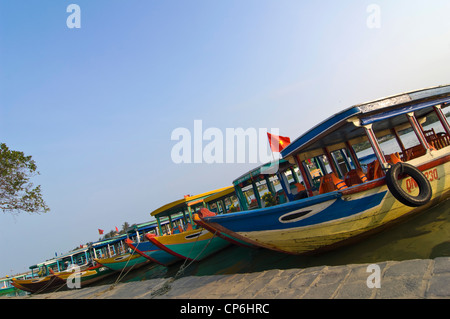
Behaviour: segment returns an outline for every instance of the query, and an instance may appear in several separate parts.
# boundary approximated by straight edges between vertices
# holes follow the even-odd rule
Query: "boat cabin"
[[[239,199],[240,207],[244,210],[248,210],[267,207],[306,197],[306,190],[299,169],[296,164],[290,163],[284,159],[268,163],[254,169],[241,176],[233,181],[236,193]]]
[[[234,187],[230,186],[224,190],[213,195],[207,197],[203,199],[204,203],[209,210],[217,214],[222,214],[239,211],[240,209],[239,202]]]
[[[444,111],[450,102],[450,91],[447,87],[425,92],[431,97],[428,101],[424,92],[420,91],[393,97],[355,106],[335,115],[321,123],[294,141],[281,152],[283,158],[299,167],[308,197],[347,188],[384,177],[387,169],[392,165],[400,161],[409,162],[417,158],[444,148],[450,145],[450,127]],[[441,91],[443,97],[435,97]]]
[[[399,161],[410,162],[417,158],[440,150],[450,145],[450,126],[444,110],[450,103],[450,87],[439,87],[434,89],[412,92],[355,106],[338,113],[319,124],[292,142],[281,151],[282,160],[263,165],[241,176],[233,182],[242,210],[249,210],[282,204],[304,198],[349,188],[384,177],[388,168]],[[269,172],[272,166],[279,166],[276,172]]]
[[[201,208],[206,207],[204,200],[210,196],[229,189],[229,187],[219,189],[204,193],[192,196],[191,195],[187,195],[183,198],[173,202],[166,204],[152,212],[151,211],[151,216],[155,217],[158,225],[158,235],[160,236],[173,234],[197,227],[197,226],[193,221],[192,215],[199,211]],[[167,219],[168,223],[163,224],[163,219]]]
[[[85,266],[89,264],[91,260],[90,250],[91,248],[87,246],[80,248],[76,249],[70,252],[45,261],[31,266],[29,268],[31,271],[31,277],[42,277],[50,275],[50,270],[55,272],[59,272],[67,270],[75,266]]]

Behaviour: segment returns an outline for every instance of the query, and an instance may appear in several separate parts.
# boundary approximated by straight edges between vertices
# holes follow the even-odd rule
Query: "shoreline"
[[[0,299],[142,299],[296,299],[450,299],[450,257],[438,257],[434,259],[416,259],[401,261],[387,261],[374,264],[365,263],[336,266],[318,266],[301,269],[275,269],[255,272],[220,275],[213,275],[160,278],[122,283],[115,285],[103,285],[43,294],[14,297],[0,297]],[[379,278],[379,288],[375,287]]]

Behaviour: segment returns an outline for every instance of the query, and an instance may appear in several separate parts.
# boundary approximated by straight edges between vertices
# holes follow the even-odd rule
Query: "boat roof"
[[[362,125],[367,125],[372,124],[372,129],[376,132],[381,131],[404,124],[408,122],[406,116],[397,116],[413,111],[418,118],[426,116],[431,110],[425,110],[430,106],[441,104],[446,107],[450,100],[450,85],[445,85],[408,92],[376,100],[353,106],[335,114],[317,125],[293,141],[284,149],[280,152],[283,159],[287,158],[295,153],[313,151],[311,150],[320,149],[358,138],[365,137],[365,131]]]
[[[229,195],[235,192],[234,186],[228,186],[230,187],[226,187],[224,190],[217,193],[213,195],[209,196],[203,200],[206,203],[216,200]]]
[[[203,199],[207,197],[222,191],[229,187],[222,188],[211,191],[196,195],[191,196],[187,195],[183,198],[164,205],[150,213],[151,216],[162,217],[171,215],[175,213],[178,213],[184,209],[195,204],[203,201]]]
[[[262,174],[275,174],[279,169],[283,170],[284,167],[291,166],[291,165],[287,160],[283,159],[279,159],[271,162],[266,163],[247,172],[234,180],[232,184],[237,185],[241,183],[254,178]],[[271,169],[273,168],[274,170]]]

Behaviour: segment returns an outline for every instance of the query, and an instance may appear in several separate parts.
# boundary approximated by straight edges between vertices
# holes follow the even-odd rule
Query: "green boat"
[[[158,221],[159,236],[146,236],[148,240],[161,249],[183,260],[191,260],[199,261],[229,246],[230,242],[195,224],[193,219],[193,215],[206,205],[204,201],[208,197],[230,189],[233,187],[226,187],[224,188],[193,196],[186,196],[181,199],[165,205],[156,210],[151,213]],[[160,221],[162,217],[169,218],[169,224],[162,228]],[[173,218],[181,215],[184,216],[175,222]]]

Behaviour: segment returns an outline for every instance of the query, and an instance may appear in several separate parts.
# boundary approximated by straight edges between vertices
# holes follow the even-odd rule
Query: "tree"
[[[122,224],[122,229],[121,233],[124,233],[122,234],[126,233],[127,230],[130,226],[128,222],[124,222],[123,226]]]
[[[35,161],[29,156],[25,156],[23,152],[10,150],[5,143],[0,143],[0,209],[4,212],[10,212],[46,213],[50,210],[43,199],[40,185],[35,187],[30,181],[31,178],[39,174]]]
[[[112,230],[107,233],[102,237],[99,238],[99,242],[101,240],[109,239],[114,237],[118,235],[121,235],[126,234],[126,231],[130,226],[128,222],[124,222],[122,226],[122,231],[121,229],[118,233],[116,230]]]

